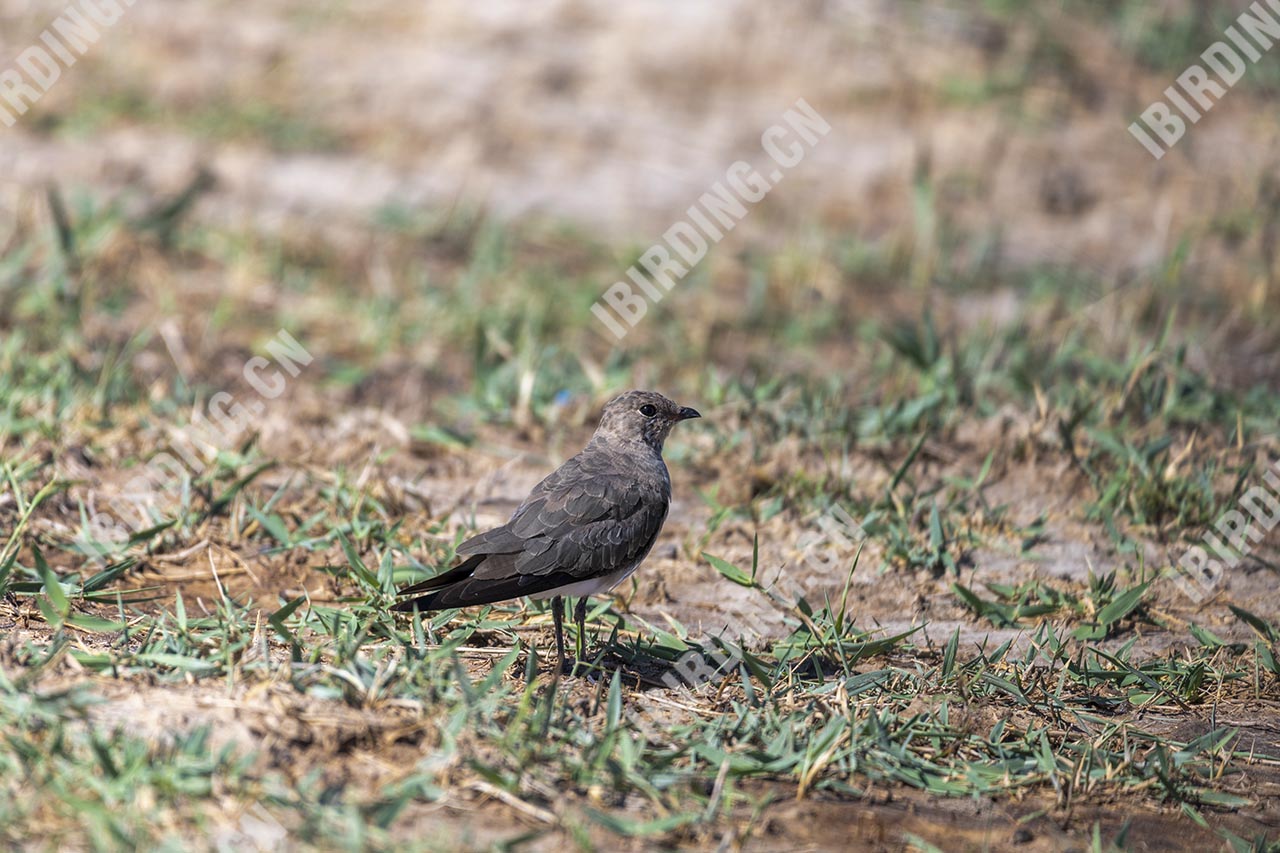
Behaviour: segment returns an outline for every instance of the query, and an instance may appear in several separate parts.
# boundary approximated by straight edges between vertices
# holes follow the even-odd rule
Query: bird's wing
[[[484,554],[470,558],[451,569],[435,576],[397,590],[397,595],[402,596],[417,594],[437,590],[450,584],[470,577],[477,567],[484,559]]]
[[[506,525],[470,538],[457,551],[467,558],[459,567],[402,592],[438,590],[418,602],[420,610],[486,603],[548,591],[573,582],[617,571],[641,560],[651,548],[665,520],[670,496],[665,472],[645,469],[625,475],[626,468],[604,448],[574,457],[538,484]]]

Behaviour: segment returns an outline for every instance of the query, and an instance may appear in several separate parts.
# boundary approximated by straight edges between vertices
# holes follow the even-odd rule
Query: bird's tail
[[[398,602],[391,609],[397,612],[412,612],[416,610],[423,612],[440,609],[433,604],[444,588],[470,577],[483,560],[485,555],[474,555],[452,569],[441,574],[396,591],[398,596],[408,596],[426,592],[430,594]]]
[[[434,601],[438,593],[432,593],[427,595],[401,601],[392,606],[391,610],[395,612],[430,612],[441,608],[434,606]]]

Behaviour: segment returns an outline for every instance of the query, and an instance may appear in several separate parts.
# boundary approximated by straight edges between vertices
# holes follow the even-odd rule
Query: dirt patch
[[[226,844],[273,844],[331,806],[394,816],[383,844],[563,846],[901,850],[916,838],[944,849],[1082,850],[1125,834],[1134,849],[1203,849],[1277,832],[1277,706],[1265,656],[1276,639],[1239,612],[1278,622],[1274,534],[1199,601],[1163,576],[1210,520],[1194,515],[1196,501],[1239,491],[1241,473],[1275,451],[1275,419],[1255,402],[1276,390],[1274,154],[1268,90],[1241,85],[1157,164],[1124,128],[1173,78],[1133,50],[1134,28],[1070,4],[1012,14],[888,2],[727,3],[703,8],[574,0],[543,6],[268,1],[232,11],[220,4],[138,5],[14,128],[0,132],[0,407],[0,534],[14,536],[19,588],[0,608],[5,680],[51,692],[87,685],[98,698],[76,730],[130,731],[159,749],[206,725],[210,747],[251,755],[250,784],[272,777],[298,798],[290,811],[210,794],[209,819]],[[911,632],[912,658],[870,655],[840,679],[832,656],[806,648],[795,670],[826,679],[800,736],[825,725],[829,696],[878,668],[935,672],[954,636],[961,661],[1010,644],[986,682],[1012,686],[1000,701],[963,701],[956,682],[902,704],[901,719],[945,719],[964,735],[1064,712],[1050,673],[1010,663],[1044,648],[1040,633],[1088,630],[1118,592],[1151,582],[1139,605],[1101,628],[1073,666],[1113,678],[1070,709],[1185,743],[1232,726],[1240,774],[1205,780],[1248,804],[1204,805],[1209,831],[1149,791],[1015,792],[998,800],[934,798],[902,784],[866,784],[852,764],[800,793],[784,771],[692,781],[705,819],[663,825],[678,809],[637,781],[610,787],[579,767],[552,786],[532,771],[506,774],[503,737],[451,733],[428,698],[379,699],[369,660],[291,648],[268,618],[288,601],[350,614],[382,594],[353,570],[434,572],[462,536],[502,523],[533,485],[586,442],[603,399],[620,384],[684,390],[705,416],[668,446],[675,501],[654,554],[593,624],[598,648],[616,627],[623,639],[608,655],[627,701],[663,733],[697,720],[733,721],[748,701],[741,677],[693,700],[666,684],[672,661],[639,654],[640,641],[709,646],[716,637],[765,656],[819,610],[841,608],[870,641]],[[761,162],[760,132],[803,97],[832,125],[810,156],[621,344],[598,335],[588,306],[737,159]],[[130,657],[141,638],[67,627],[68,647],[42,662],[52,644],[35,549],[63,579],[89,573],[77,540],[87,517],[114,506],[167,526],[128,547],[131,564],[109,588],[134,602],[129,618],[172,633],[192,676]],[[217,390],[249,400],[244,365],[283,326],[303,338],[317,362],[233,442],[205,441],[191,423]],[[533,708],[549,688],[519,693],[529,651],[494,673],[516,641],[545,653],[551,646],[549,614],[530,605],[499,612],[466,636],[460,667]],[[63,7],[43,0],[1,6],[0,67],[7,67]],[[1088,454],[1109,440],[1088,427],[1114,426],[1141,498],[1108,502]],[[589,732],[608,716],[606,679],[572,678],[558,686]],[[240,636],[193,639],[175,626],[178,595],[192,623],[251,601]],[[813,550],[834,504],[864,509],[870,536]],[[1187,663],[1184,681],[1144,694],[1096,652],[1157,670]],[[192,468],[182,488],[134,490],[133,477],[168,452]],[[976,611],[957,588],[991,601],[1055,602],[1028,616]],[[466,742],[451,765],[423,767],[446,734]],[[704,553],[756,574],[762,589],[729,580]],[[102,594],[72,612],[115,620],[120,608]],[[425,648],[469,624],[467,615],[431,624]],[[198,184],[193,204],[158,226],[156,213]],[[220,672],[198,656],[237,642]],[[56,234],[56,197],[68,204],[71,234]],[[28,512],[46,482],[58,492]]]

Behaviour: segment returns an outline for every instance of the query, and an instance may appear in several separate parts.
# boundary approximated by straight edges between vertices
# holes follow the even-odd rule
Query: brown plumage
[[[563,596],[578,596],[575,614],[581,639],[587,595],[609,590],[632,573],[649,553],[665,521],[670,501],[670,479],[662,454],[663,444],[676,422],[701,416],[693,408],[681,407],[656,392],[632,391],[613,399],[604,409],[599,426],[587,446],[540,482],[504,525],[468,539],[457,550],[464,561],[442,574],[399,591],[401,595],[425,594],[394,606],[395,611],[428,611],[492,603],[522,596],[553,599],[558,656],[563,664]]]

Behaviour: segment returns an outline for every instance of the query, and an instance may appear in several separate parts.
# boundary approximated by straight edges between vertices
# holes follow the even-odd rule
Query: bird
[[[655,391],[633,390],[619,395],[604,406],[597,429],[585,448],[538,483],[505,524],[469,538],[456,549],[463,561],[441,574],[399,590],[397,596],[417,596],[393,605],[395,611],[420,613],[499,602],[520,597],[551,600],[560,671],[566,666],[563,631],[565,597],[576,597],[577,657],[581,659],[587,597],[609,591],[632,574],[649,554],[667,518],[671,497],[671,480],[661,452],[675,423],[701,417],[697,410],[677,404]]]

